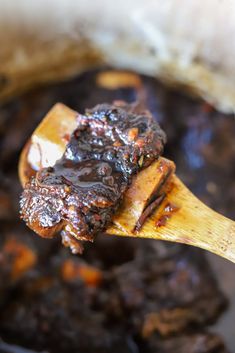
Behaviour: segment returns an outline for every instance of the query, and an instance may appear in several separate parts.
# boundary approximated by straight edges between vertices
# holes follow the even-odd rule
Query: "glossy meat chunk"
[[[77,120],[78,126],[72,135],[62,158],[52,167],[44,168],[39,171],[26,186],[21,199],[21,214],[27,225],[43,237],[53,237],[56,232],[61,231],[64,243],[69,243],[74,253],[78,249],[75,245],[75,239],[82,240],[92,240],[97,233],[103,230],[110,221],[112,216],[122,200],[123,195],[131,181],[131,176],[158,158],[162,151],[165,140],[165,135],[148,111],[143,111],[135,104],[127,104],[122,101],[113,105],[105,104],[97,106],[91,110],[87,110],[85,115],[78,115]]]

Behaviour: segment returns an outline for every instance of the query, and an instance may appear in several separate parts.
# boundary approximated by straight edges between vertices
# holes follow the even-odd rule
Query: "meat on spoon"
[[[54,166],[40,169],[36,174],[26,185],[20,201],[22,217],[30,228],[43,237],[52,237],[60,230],[64,242],[70,242],[70,245],[74,251],[80,250],[75,246],[74,240],[93,240],[95,235],[104,229],[119,206],[124,194],[131,182],[133,176],[140,170],[150,165],[162,152],[166,138],[164,133],[148,111],[143,111],[135,104],[129,105],[123,102],[119,102],[113,105],[103,104],[97,106],[91,110],[87,110],[85,115],[77,114],[77,127],[73,133],[61,159],[56,162]],[[73,241],[71,246],[71,236]]]
[[[158,239],[183,243],[205,249],[235,262],[235,222],[217,213],[208,207],[193,195],[174,173],[175,167],[173,162],[160,157],[149,166],[131,177],[132,181],[124,195],[120,206],[112,217],[112,222],[104,227],[106,235],[112,235]],[[36,172],[42,168],[55,165],[56,161],[62,157],[68,141],[67,137],[71,135],[76,127],[76,121],[77,113],[62,104],[56,104],[48,113],[36,129],[22,151],[19,163],[19,175],[23,188],[27,185],[32,177],[36,177]],[[62,232],[63,243],[71,248],[73,252],[80,252],[81,248],[78,243],[78,236],[70,227],[70,232]],[[54,232],[50,233],[49,227],[45,232],[44,236],[53,236]],[[55,231],[63,228],[63,222]]]

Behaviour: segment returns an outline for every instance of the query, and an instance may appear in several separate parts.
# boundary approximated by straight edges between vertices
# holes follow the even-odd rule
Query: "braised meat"
[[[113,105],[105,104],[99,105],[91,110],[86,110],[86,115],[78,115],[77,120],[78,126],[72,135],[62,158],[52,167],[41,169],[37,174],[26,186],[21,199],[21,214],[28,226],[44,237],[53,237],[56,232],[61,231],[64,243],[68,242],[73,252],[80,250],[76,245],[75,239],[84,240],[93,240],[95,234],[102,231],[119,205],[125,191],[130,183],[132,175],[147,166],[161,154],[165,140],[165,135],[148,111],[140,111],[137,105],[120,102]]]

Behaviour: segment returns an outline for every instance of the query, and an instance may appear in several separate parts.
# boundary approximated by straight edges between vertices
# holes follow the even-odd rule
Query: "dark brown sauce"
[[[158,228],[166,225],[168,220],[181,208],[172,203],[167,203],[165,207],[160,216],[160,218],[158,214],[159,219],[158,217],[157,221],[156,219],[155,226]]]
[[[78,127],[73,133],[62,157],[54,166],[39,170],[26,186],[20,202],[22,217],[30,228],[40,235],[47,237],[47,231],[50,238],[55,233],[61,230],[63,239],[67,239],[64,243],[69,244],[70,239],[73,252],[78,251],[74,244],[74,240],[91,240],[98,232],[102,231],[121,202],[123,195],[131,181],[131,176],[158,158],[163,149],[163,145],[165,141],[165,135],[148,111],[142,111],[137,104],[129,104],[120,102],[112,105],[105,104],[97,106],[91,110],[87,110],[85,115],[77,115]]]

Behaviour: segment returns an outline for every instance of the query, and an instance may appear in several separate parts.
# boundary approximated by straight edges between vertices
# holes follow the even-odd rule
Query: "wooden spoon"
[[[182,243],[199,247],[219,255],[235,263],[235,222],[215,212],[197,199],[177,177],[174,173],[174,166],[172,162],[162,158],[156,162],[142,171],[134,178],[131,186],[125,196],[122,204],[112,220],[112,224],[106,229],[106,233],[112,235],[158,239]],[[71,133],[76,128],[76,117],[77,113],[62,104],[58,103],[49,112],[36,129],[22,151],[19,163],[19,176],[23,186],[36,171],[42,167],[51,166],[62,156]],[[146,210],[150,213],[152,208],[155,204],[159,204],[157,208],[149,215],[138,231],[138,223]]]

